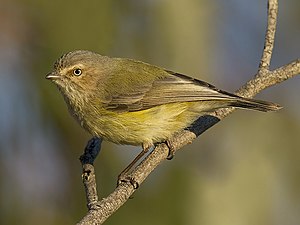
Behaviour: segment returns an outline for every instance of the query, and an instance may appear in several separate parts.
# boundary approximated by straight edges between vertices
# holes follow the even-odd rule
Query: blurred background
[[[76,1],[0,0],[0,200],[0,224],[42,224],[46,225],[75,224],[86,212],[85,194],[81,180],[81,166],[78,159],[90,137],[70,116],[62,97],[55,86],[44,77],[50,71],[55,60],[67,51],[78,49],[92,50],[105,55],[138,59],[207,81],[227,91],[234,91],[256,73],[263,46],[266,23],[267,0],[213,0],[126,0]],[[285,108],[277,113],[238,111],[215,126],[177,154],[173,160],[163,163],[141,186],[131,199],[108,220],[105,224],[225,225],[282,225],[300,225],[300,111],[299,94],[300,77],[295,77],[261,93],[257,98],[280,103]],[[273,69],[300,57],[300,13],[300,2],[296,0],[279,1],[279,18],[272,64]],[[118,174],[141,149],[130,146],[119,146],[105,142],[95,164],[100,198],[107,196],[115,187]]]

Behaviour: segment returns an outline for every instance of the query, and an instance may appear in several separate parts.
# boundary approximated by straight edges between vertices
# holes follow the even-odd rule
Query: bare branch
[[[101,147],[102,140],[98,138],[94,137],[88,143],[84,151],[84,153],[80,158],[83,170],[82,174],[82,178],[84,185],[86,194],[87,204],[89,210],[93,208],[93,207],[98,201],[98,196],[96,186],[95,170],[94,169],[93,163],[100,151]]]
[[[83,225],[88,225],[101,224],[111,215],[121,206],[125,203],[134,192],[135,190],[131,184],[129,183],[122,183],[106,198],[102,199],[99,203],[95,205],[89,210],[87,214],[78,224]]]
[[[284,81],[300,73],[300,58],[290,63],[272,71],[269,70],[274,45],[276,26],[278,8],[278,4],[277,0],[268,0],[268,23],[266,31],[264,48],[257,74],[240,88],[235,93],[241,96],[251,98],[261,91],[269,87]],[[93,224],[101,224],[121,206],[125,203],[134,192],[135,190],[130,183],[121,183],[108,197],[103,199],[92,206],[87,214],[78,224],[82,225]],[[187,144],[192,142],[195,138],[207,130],[234,111],[234,108],[227,108],[218,110],[211,114],[200,117],[191,127],[176,134],[169,140],[175,153],[177,151]],[[166,144],[158,144],[155,148],[131,173],[130,176],[137,182],[141,184],[156,167],[168,157],[169,150]],[[88,196],[88,190],[96,190],[96,183],[91,182],[89,183],[85,183],[86,190]],[[87,198],[89,203],[95,200]],[[91,187],[86,186],[91,185]]]
[[[276,0],[269,0],[268,3],[268,20],[264,46],[263,52],[259,67],[259,71],[268,70],[269,70],[272,54],[274,45],[276,29],[277,20],[278,8],[278,1]]]

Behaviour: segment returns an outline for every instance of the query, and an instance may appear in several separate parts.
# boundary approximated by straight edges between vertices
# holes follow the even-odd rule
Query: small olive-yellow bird
[[[166,140],[176,132],[187,127],[200,116],[219,108],[234,107],[264,111],[274,111],[280,108],[277,104],[245,98],[220,90],[208,83],[143,62],[124,58],[112,58],[89,51],[79,50],[64,54],[55,62],[53,71],[45,77],[55,83],[62,94],[70,112],[83,128],[93,135],[118,144],[141,145],[145,151],[154,144]]]

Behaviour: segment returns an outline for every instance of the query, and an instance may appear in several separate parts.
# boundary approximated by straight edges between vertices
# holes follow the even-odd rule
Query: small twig
[[[86,195],[87,202],[87,206],[89,210],[94,208],[95,205],[98,201],[98,196],[96,186],[96,182],[94,166],[93,165],[94,161],[99,153],[101,149],[101,146],[102,140],[98,138],[94,137],[88,143],[84,151],[83,155],[80,156],[80,160],[82,165],[83,172],[82,173],[82,180],[84,184]]]
[[[276,0],[269,0],[268,3],[268,16],[267,31],[266,31],[264,47],[263,52],[259,66],[259,71],[269,70],[273,50],[274,46],[276,29],[277,20],[278,8],[278,1]]]

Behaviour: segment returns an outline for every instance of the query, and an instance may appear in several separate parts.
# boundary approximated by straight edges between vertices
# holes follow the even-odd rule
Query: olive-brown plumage
[[[265,111],[275,111],[281,107],[272,103],[244,98],[218,89],[207,83],[142,62],[128,59],[106,57],[89,51],[78,50],[65,54],[54,63],[54,70],[45,77],[50,79],[57,85],[67,104],[70,112],[81,125],[94,136],[100,137],[109,141],[121,144],[142,145],[146,148],[156,143],[167,139],[176,132],[188,126],[200,116],[218,108],[235,107]]]

